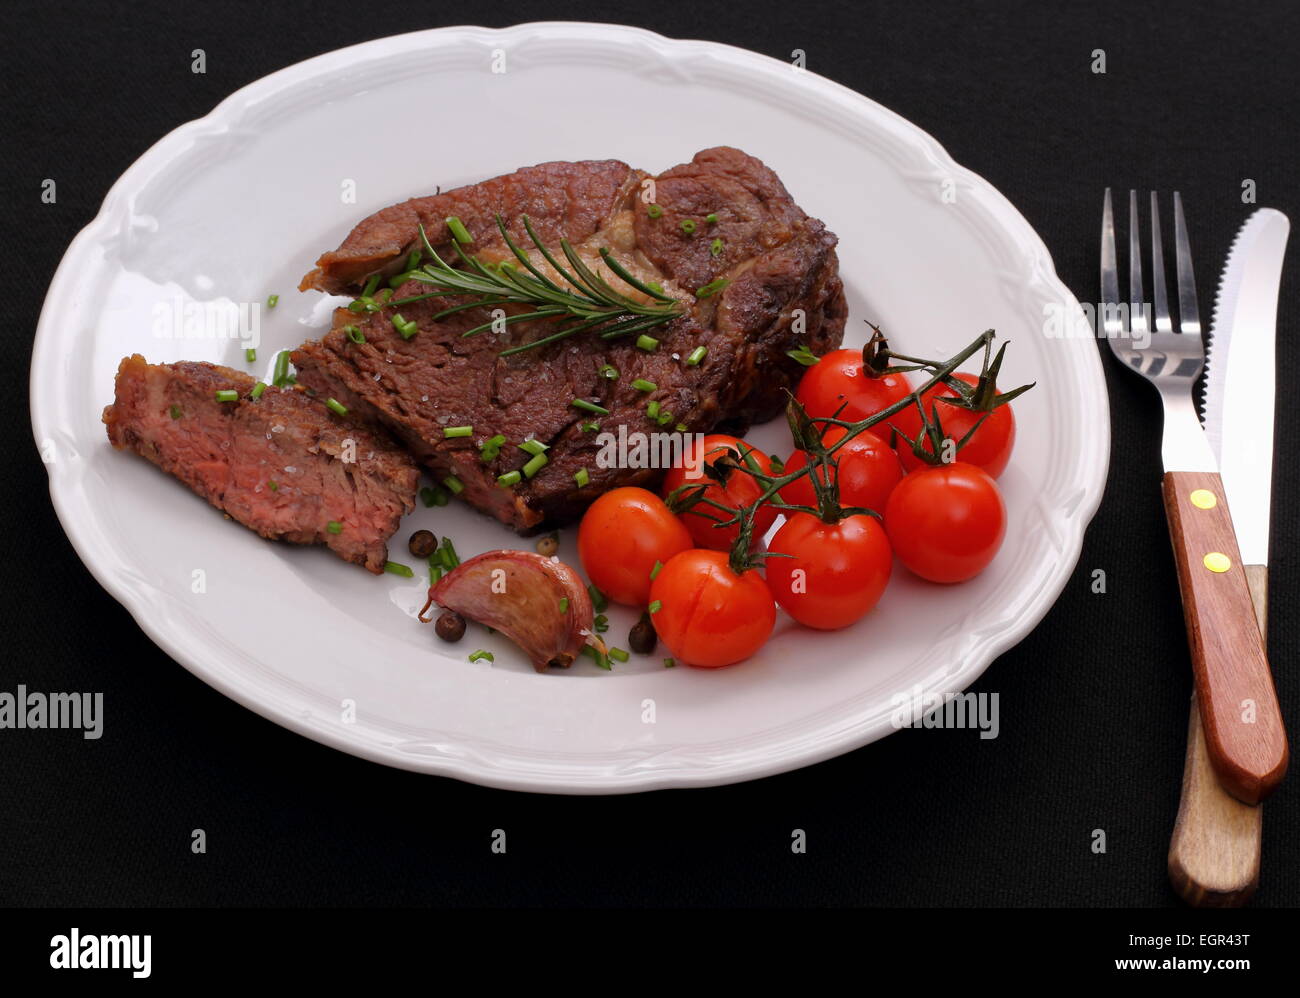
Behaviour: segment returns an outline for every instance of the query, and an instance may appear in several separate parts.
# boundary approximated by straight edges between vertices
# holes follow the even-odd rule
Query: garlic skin
[[[594,614],[590,597],[577,572],[557,559],[519,550],[496,550],[470,558],[438,581],[429,591],[429,598],[438,605],[500,632],[517,644],[528,656],[537,672],[544,672],[548,666],[569,667],[587,643],[603,645],[594,633]]]

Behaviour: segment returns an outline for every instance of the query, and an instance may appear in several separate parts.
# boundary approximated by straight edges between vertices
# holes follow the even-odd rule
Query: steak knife
[[[1261,635],[1267,637],[1267,571],[1275,377],[1274,345],[1278,293],[1290,222],[1283,213],[1267,208],[1253,212],[1239,231],[1222,274],[1206,354],[1205,430],[1217,459],[1228,504],[1233,511],[1240,556]],[[1224,907],[1242,905],[1253,895],[1259,879],[1263,806],[1243,804],[1221,788],[1210,761],[1196,697],[1193,692],[1181,801],[1168,856],[1169,879],[1186,902],[1198,906]]]

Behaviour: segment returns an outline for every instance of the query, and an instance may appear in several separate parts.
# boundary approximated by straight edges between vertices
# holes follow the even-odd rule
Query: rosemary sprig
[[[682,305],[674,298],[632,276],[604,247],[599,250],[602,260],[623,283],[652,299],[647,302],[630,297],[612,286],[605,278],[591,270],[565,238],[560,240],[561,252],[567,267],[543,244],[527,215],[520,216],[526,231],[540,254],[569,287],[559,284],[543,273],[509,234],[501,214],[494,216],[502,237],[517,262],[487,263],[463,250],[458,240],[451,243],[464,267],[455,267],[440,257],[430,243],[422,224],[419,229],[424,251],[433,261],[405,276],[435,288],[431,292],[391,302],[396,305],[453,294],[474,296],[476,300],[446,308],[431,317],[435,321],[474,307],[492,308],[510,304],[531,306],[530,310],[506,316],[502,321],[507,324],[539,320],[578,320],[548,335],[501,351],[501,357],[515,354],[589,330],[596,330],[603,339],[622,337],[667,323],[682,315]],[[493,327],[494,319],[471,328],[461,335],[468,337]]]

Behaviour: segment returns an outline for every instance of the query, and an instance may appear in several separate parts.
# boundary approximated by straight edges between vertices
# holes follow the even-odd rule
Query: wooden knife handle
[[[1186,903],[1198,907],[1235,907],[1245,904],[1254,894],[1260,877],[1263,805],[1246,806],[1221,788],[1209,760],[1199,713],[1198,699],[1193,693],[1189,720],[1188,739],[1180,804],[1168,855],[1168,871],[1172,884]],[[1261,635],[1267,636],[1267,566],[1245,566],[1245,573]]]
[[[1164,502],[1178,573],[1200,712],[1209,759],[1224,789],[1246,804],[1256,804],[1268,796],[1283,778],[1288,764],[1287,741],[1263,643],[1240,558],[1220,476],[1202,472],[1168,472],[1163,479]]]

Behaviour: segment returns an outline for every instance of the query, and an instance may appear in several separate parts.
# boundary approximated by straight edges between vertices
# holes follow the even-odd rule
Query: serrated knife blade
[[[1206,381],[1203,424],[1218,462],[1243,564],[1267,565],[1268,554],[1275,387],[1275,329],[1281,270],[1290,227],[1286,214],[1270,208],[1260,208],[1249,217],[1238,232],[1221,275],[1206,351]]]

